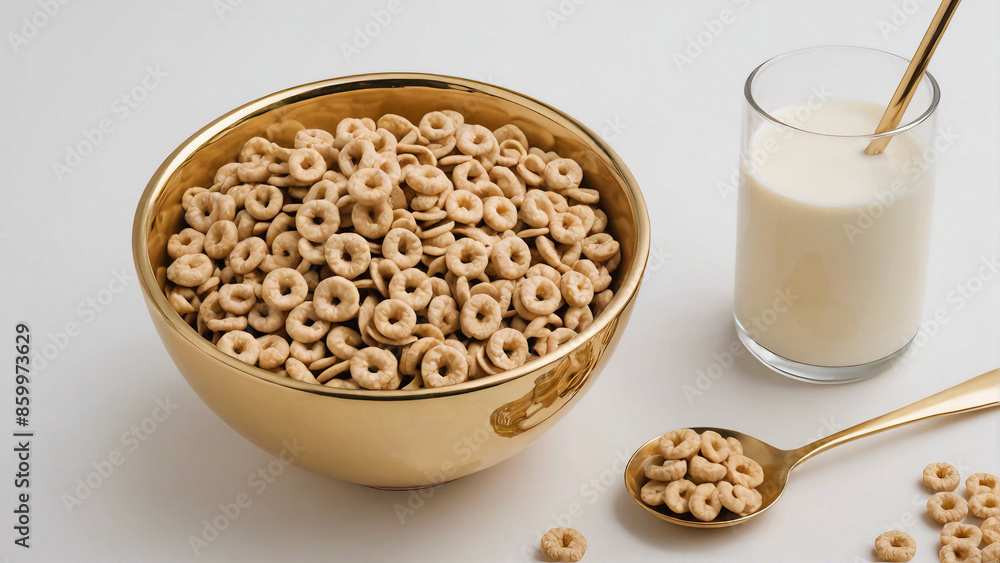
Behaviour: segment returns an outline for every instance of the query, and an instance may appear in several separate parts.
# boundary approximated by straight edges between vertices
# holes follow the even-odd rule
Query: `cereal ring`
[[[984,519],[992,517],[1000,517],[1000,495],[990,492],[981,492],[971,496],[968,501],[969,511],[978,518]]]
[[[269,272],[262,283],[262,298],[272,308],[281,311],[288,311],[300,305],[305,299],[308,293],[308,286],[302,274],[291,268],[278,268]]]
[[[551,331],[551,333],[547,339],[547,353],[553,353],[563,344],[564,344],[574,337],[577,333],[569,328],[561,327]]]
[[[579,243],[587,236],[587,232],[584,227],[582,220],[576,215],[566,212],[562,213],[555,213],[549,222],[548,226],[553,239],[560,243],[573,245]]]
[[[351,175],[348,184],[348,193],[354,197],[359,203],[369,206],[376,206],[382,203],[387,202],[392,191],[393,184],[389,175],[378,168],[365,168]]]
[[[383,237],[390,229],[393,218],[393,208],[386,202],[374,206],[370,206],[358,203],[354,207],[350,214],[353,226],[359,235],[372,239],[378,239]]]
[[[578,187],[583,177],[583,170],[577,162],[571,159],[565,158],[557,158],[546,163],[545,167],[542,174],[546,184],[549,188],[557,191],[561,191]]]
[[[480,125],[463,125],[458,127],[455,133],[456,141],[456,147],[461,153],[475,157],[487,155],[494,151],[499,151],[499,144],[492,131]]]
[[[469,368],[467,358],[456,349],[446,345],[441,344],[424,353],[421,363],[421,373],[425,386],[433,388],[457,384],[467,380]]]
[[[923,483],[934,491],[954,491],[960,482],[960,478],[958,470],[952,465],[947,463],[931,463],[924,470],[922,476]]]
[[[245,363],[251,365],[256,365],[261,351],[260,346],[251,334],[241,330],[233,330],[222,335],[217,344],[217,348],[224,353]]]
[[[314,375],[310,372],[305,364],[299,360],[293,357],[289,357],[285,363],[285,369],[289,377],[306,383],[319,384],[318,380],[315,379]]]
[[[956,542],[965,542],[977,547],[982,540],[983,536],[982,532],[979,527],[973,525],[956,522],[950,522],[945,524],[941,532],[940,537],[942,545],[946,545]]]
[[[421,310],[428,306],[433,296],[431,281],[423,271],[415,268],[408,268],[393,275],[388,287],[389,296],[393,299],[401,300],[415,311]]]
[[[167,269],[167,278],[174,283],[180,286],[189,287],[197,287],[204,283],[210,279],[215,268],[214,262],[205,254],[197,253],[199,254],[185,254],[173,261]]]
[[[738,484],[751,489],[755,488],[763,482],[764,477],[762,467],[755,461],[742,455],[729,455],[727,459],[723,462],[727,471],[725,478],[734,485]]]
[[[467,190],[455,190],[448,195],[445,201],[445,208],[448,214],[449,219],[459,223],[474,225],[478,223],[482,220],[484,212],[484,207],[483,202],[478,196]]]
[[[987,544],[991,544],[1000,542],[1000,518],[996,517],[989,517],[982,523],[981,528],[982,536],[985,540]]]
[[[995,475],[984,473],[976,473],[969,476],[966,481],[966,488],[970,495],[973,495],[987,492],[1000,495],[1000,481]]]
[[[664,460],[662,455],[654,455],[644,460],[644,473],[647,478],[667,482],[675,481],[684,477],[687,472],[687,464],[686,460]]]
[[[536,154],[529,154],[522,157],[517,166],[517,171],[519,176],[527,185],[535,187],[540,186],[544,181],[543,175],[546,164],[544,160]]]
[[[204,253],[211,258],[217,259],[221,259],[229,255],[238,242],[238,229],[233,221],[225,220],[221,220],[214,223],[209,229],[204,238]]]
[[[916,544],[913,538],[904,532],[896,531],[889,531],[882,534],[876,539],[874,544],[876,553],[883,561],[892,562],[906,562],[911,560],[914,556],[916,552]]]
[[[461,326],[460,317],[460,312],[454,299],[449,295],[438,295],[432,298],[428,306],[426,315],[429,323],[438,328],[445,334],[449,334],[458,330]]]
[[[579,333],[586,329],[593,321],[593,314],[589,307],[586,306],[582,307],[569,307],[564,314],[564,321],[565,327]]]
[[[250,216],[260,221],[269,221],[279,214],[284,203],[284,196],[279,188],[268,184],[259,184],[244,198],[243,205]]]
[[[508,237],[493,245],[490,254],[490,261],[497,275],[506,279],[515,280],[525,276],[531,265],[531,254],[530,249],[523,239],[516,237]]]
[[[582,242],[582,253],[595,262],[603,262],[610,259],[618,252],[620,247],[618,242],[614,240],[611,236],[605,233],[597,233],[584,238]]]
[[[413,309],[404,301],[397,299],[389,299],[378,303],[375,307],[373,320],[376,330],[385,337],[396,340],[403,339],[411,335],[416,322],[416,315]]]
[[[728,446],[731,454],[740,455],[744,455],[744,450],[742,445],[739,440],[733,437],[727,437],[726,440]]]
[[[402,270],[412,268],[420,262],[423,252],[421,239],[411,231],[404,228],[392,228],[385,236],[381,245],[382,256],[392,261]]]
[[[329,323],[318,317],[312,301],[305,301],[289,312],[286,318],[285,326],[287,334],[297,341],[308,344],[321,340],[326,334],[329,328]]]
[[[234,220],[236,213],[236,201],[230,196],[215,192],[201,192],[193,197],[185,214],[185,219],[189,226],[205,234],[213,223],[220,220]]]
[[[482,294],[470,297],[462,306],[460,318],[461,331],[468,337],[480,340],[486,340],[499,329],[502,318],[498,302],[490,296]]]
[[[510,200],[504,197],[491,196],[486,198],[483,202],[483,221],[491,228],[498,231],[504,231],[513,229],[517,222],[518,218],[518,211],[514,203]]]
[[[196,312],[200,305],[200,299],[196,294],[195,290],[188,288],[175,286],[169,290],[168,296],[168,300],[172,308],[180,315],[185,315]]]
[[[528,342],[522,333],[512,328],[501,328],[491,335],[485,347],[486,353],[493,365],[504,370],[509,370],[521,366],[528,358]]]
[[[300,361],[304,364],[308,366],[324,358],[326,351],[322,341],[318,341],[307,344],[297,340],[293,340],[290,344],[290,356]]]
[[[720,481],[715,484],[719,492],[719,497],[723,507],[737,514],[744,512],[748,503],[753,501],[753,496],[748,489],[740,485],[734,485],[726,481]]]
[[[691,429],[679,429],[667,433],[662,436],[659,441],[659,447],[661,453],[665,459],[686,459],[697,453],[700,449],[701,445],[701,440],[699,435]]]
[[[267,255],[268,249],[266,242],[258,237],[249,237],[237,243],[230,253],[226,262],[235,274],[247,274],[256,269],[262,262]]]
[[[960,542],[945,545],[939,552],[939,558],[942,563],[982,563],[981,553],[977,546],[973,546],[968,543]]]
[[[695,455],[690,459],[689,468],[690,479],[695,483],[714,483],[727,477],[727,466],[719,463],[714,463],[709,461],[700,455]],[[729,480],[735,484],[740,484],[752,488],[744,482],[736,482]]]
[[[583,274],[576,271],[569,271],[561,276],[560,285],[561,293],[566,303],[573,307],[586,307],[593,300],[594,294],[593,285],[589,278]]]
[[[577,562],[581,560],[587,550],[587,543],[583,535],[575,529],[563,527],[550,529],[541,539],[541,549],[550,560],[561,562]]]
[[[366,389],[396,389],[401,382],[397,372],[398,365],[395,356],[387,350],[371,347],[360,350],[350,358],[350,371],[353,378],[360,386]]]
[[[950,492],[939,492],[931,496],[927,503],[927,513],[937,522],[944,524],[951,522],[958,522],[964,519],[968,512],[968,504],[965,499],[954,493]]]
[[[295,225],[297,230],[303,237],[311,242],[321,244],[326,242],[339,228],[341,219],[339,208],[333,203],[324,199],[317,199],[304,203],[295,214]]]
[[[335,326],[329,331],[326,340],[327,348],[337,357],[343,360],[349,360],[358,352],[358,348],[363,342],[361,335],[356,331],[348,327],[342,326]]]
[[[519,218],[526,224],[535,228],[547,227],[551,217],[555,215],[556,211],[551,201],[546,197],[544,192],[540,190],[529,190],[525,196],[521,204],[519,212]]]
[[[221,307],[228,313],[236,315],[247,315],[256,303],[256,296],[252,285],[231,283],[221,287],[219,291],[219,302]]]
[[[677,514],[683,514],[688,512],[690,507],[689,502],[689,498],[696,489],[696,485],[690,481],[685,479],[679,479],[668,484],[664,493],[664,502],[670,510]]]
[[[443,340],[429,337],[422,337],[415,342],[405,347],[402,352],[399,362],[399,369],[400,373],[417,377],[422,385],[421,366],[424,355],[431,349],[442,344]]]
[[[746,489],[744,486],[742,490],[748,491],[748,498],[745,510],[739,514],[741,515],[752,514],[760,509],[762,505],[762,494],[756,489]],[[742,487],[741,485],[734,485],[734,492],[738,487]]]
[[[482,275],[489,261],[489,253],[484,245],[470,238],[465,238],[455,242],[447,248],[445,255],[445,262],[449,270],[457,276],[463,276],[467,278],[475,278]]]
[[[611,290],[606,290],[596,294],[593,301],[591,303],[592,306],[598,314],[605,309],[610,302],[614,295]]]
[[[296,268],[301,264],[302,258],[298,248],[298,240],[302,238],[300,234],[296,231],[292,230],[281,233],[276,236],[271,244],[271,254],[266,256],[259,267],[262,271],[269,272],[277,268]]]
[[[981,563],[1000,563],[1000,541],[991,543],[980,551]]]
[[[521,284],[517,294],[523,308],[533,315],[545,315],[555,312],[560,306],[562,302],[562,295],[557,285],[545,277],[538,276],[525,279]]]
[[[453,135],[456,131],[456,123],[451,117],[439,111],[434,111],[424,115],[420,121],[419,126],[420,134],[431,141],[437,141]]]
[[[354,138],[341,148],[338,157],[338,163],[340,168],[340,172],[349,177],[355,174],[358,170],[373,167],[378,153],[375,149],[374,145],[370,140],[362,138]]]
[[[202,252],[205,236],[203,233],[191,228],[185,228],[179,233],[174,234],[169,237],[167,245],[167,251],[170,258],[175,259],[188,254],[197,254]]]
[[[327,265],[335,274],[351,280],[369,269],[371,261],[371,251],[364,237],[356,233],[340,233],[329,237],[325,244],[324,252]],[[351,259],[345,261],[345,255]]]
[[[260,348],[260,352],[257,363],[260,368],[267,369],[273,369],[278,367],[285,363],[289,355],[289,344],[285,339],[277,335],[272,334],[268,334],[256,339]]]
[[[429,165],[421,165],[409,168],[405,176],[406,184],[418,193],[428,195],[438,195],[452,187],[452,183],[445,172],[435,166]]]
[[[668,483],[662,481],[650,480],[641,487],[640,492],[640,497],[643,502],[650,506],[658,506],[663,504],[665,493]]]
[[[701,433],[701,446],[700,451],[702,456],[709,461],[716,463],[721,463],[726,460],[730,453],[727,441],[721,435],[714,431],[709,430]]]
[[[264,333],[271,333],[279,330],[284,326],[286,315],[284,311],[272,307],[265,302],[258,301],[250,311],[248,315],[248,324],[257,331]]]
[[[689,510],[694,517],[702,521],[710,521],[716,518],[721,511],[722,506],[718,490],[714,484],[710,483],[704,483],[698,485],[690,495],[689,500]]]
[[[313,302],[317,316],[322,320],[335,323],[345,322],[357,316],[360,306],[360,295],[356,286],[349,280],[341,276],[334,276],[321,280],[313,292]]]

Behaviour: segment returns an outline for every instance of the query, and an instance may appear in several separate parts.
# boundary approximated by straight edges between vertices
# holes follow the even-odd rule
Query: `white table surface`
[[[943,313],[947,321],[922,342],[912,359],[867,382],[832,387],[803,384],[774,375],[744,353],[716,379],[698,379],[736,339],[730,314],[733,287],[735,196],[720,192],[736,165],[742,84],[754,66],[772,55],[799,47],[835,43],[872,46],[909,56],[936,8],[931,0],[611,2],[557,0],[479,3],[212,1],[67,3],[45,17],[45,1],[5,2],[0,51],[0,157],[4,176],[0,212],[0,356],[5,374],[1,382],[0,553],[11,561],[535,561],[540,533],[560,522],[582,530],[590,544],[585,561],[847,562],[872,560],[872,539],[890,527],[901,527],[918,539],[918,561],[936,561],[938,529],[923,514],[922,468],[931,461],[948,460],[965,472],[999,470],[1000,410],[922,423],[841,447],[796,470],[784,497],[764,518],[733,530],[709,533],[673,527],[647,516],[622,489],[622,461],[643,441],[675,426],[708,425],[737,428],[783,447],[795,447],[1000,366],[1000,276],[979,268],[1000,255],[998,77],[1000,9],[994,1],[970,0],[962,5],[931,66],[944,91],[937,124],[957,137],[940,161],[925,319]],[[652,256],[634,314],[616,353],[590,393],[556,426],[520,456],[437,490],[401,523],[393,506],[410,502],[410,494],[375,491],[289,468],[258,494],[244,480],[273,460],[222,423],[185,384],[154,333],[134,277],[129,236],[135,204],[153,171],[182,140],[222,113],[274,90],[334,76],[389,70],[424,71],[476,78],[515,89],[561,108],[604,135],[629,166],[644,191],[652,219]],[[63,344],[32,378],[31,549],[14,546],[13,340],[15,322],[30,322],[37,347]],[[243,491],[253,502],[197,557],[189,540]],[[125,460],[72,512],[63,500],[117,450]],[[113,127],[79,163],[57,175],[52,163],[67,163],[66,145],[76,145],[103,122]],[[701,31],[719,31],[689,63],[674,60]],[[366,24],[378,33],[353,53],[343,54]],[[177,406],[146,428],[159,399]],[[688,400],[682,390],[700,385],[703,393]],[[959,298],[959,286],[979,290]],[[127,437],[134,426],[145,440]]]

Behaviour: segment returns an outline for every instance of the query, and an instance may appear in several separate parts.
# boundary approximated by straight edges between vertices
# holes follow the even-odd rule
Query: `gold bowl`
[[[591,386],[609,358],[629,318],[647,260],[650,234],[647,211],[635,179],[613,150],[591,130],[560,111],[516,92],[476,81],[428,74],[384,73],[338,78],[295,87],[255,100],[219,118],[181,144],[156,171],[140,199],[133,224],[133,256],[143,295],[155,328],[180,372],[199,396],[218,416],[249,441],[306,469],[341,480],[387,489],[417,488],[441,483],[485,469],[516,454],[558,421]],[[584,186],[601,192],[601,205],[609,217],[609,230],[619,240],[623,256],[612,287],[616,295],[592,324],[553,354],[532,360],[514,370],[444,388],[397,391],[346,390],[308,384],[243,363],[220,352],[180,318],[164,297],[167,237],[179,230],[183,220],[181,197],[186,188],[211,184],[215,169],[235,159],[244,141],[256,135],[290,145],[296,131],[304,127],[334,130],[340,118],[400,114],[416,122],[426,112],[447,108],[463,113],[468,121],[494,129],[511,122],[521,127],[532,145],[578,160],[585,172]]]

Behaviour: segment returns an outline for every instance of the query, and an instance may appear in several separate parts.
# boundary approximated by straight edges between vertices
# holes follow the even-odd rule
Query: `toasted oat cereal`
[[[927,512],[934,520],[942,524],[946,524],[950,522],[959,522],[964,519],[969,509],[968,504],[965,499],[955,493],[947,492],[939,492],[930,497],[927,503]]]
[[[941,532],[940,537],[942,545],[946,545],[956,542],[965,542],[978,547],[982,539],[982,531],[977,527],[973,525],[956,522],[951,522],[944,525]]]
[[[968,502],[969,510],[975,517],[983,519],[994,517],[1000,517],[1000,495],[990,492],[981,492],[971,496]]]
[[[958,471],[953,465],[946,463],[931,463],[924,469],[922,478],[924,484],[933,490],[938,491],[954,491],[960,483],[960,476]]]
[[[541,550],[551,561],[562,562],[576,562],[581,561],[587,549],[587,541],[579,531],[571,528],[561,527],[551,529],[541,537]]]
[[[890,562],[906,562],[911,560],[914,556],[916,552],[916,544],[914,539],[909,535],[903,532],[897,531],[889,531],[880,535],[875,541],[875,549],[877,554],[883,561]]]
[[[982,533],[983,538],[987,544],[991,544],[1000,542],[1000,518],[994,516],[986,519],[982,524],[980,528]]]
[[[981,493],[991,493],[1000,495],[1000,480],[995,475],[984,473],[976,473],[969,476],[966,481],[966,487],[969,494],[973,495]]]
[[[944,546],[939,552],[939,556],[941,563],[982,563],[981,553],[978,547],[966,542],[955,542]]]
[[[246,140],[237,157],[217,170],[210,185],[189,187],[180,198],[185,224],[165,241],[169,259],[164,290],[172,308],[202,335],[239,359],[305,382],[349,389],[412,389],[448,385],[515,368],[539,356],[555,352],[593,322],[613,297],[612,274],[621,262],[621,248],[608,229],[608,216],[599,206],[600,194],[589,187],[579,162],[529,144],[528,136],[512,123],[494,130],[466,121],[460,113],[443,108],[413,121],[398,115],[342,119],[332,131],[307,127],[296,131],[290,147],[260,136]],[[454,341],[462,354],[439,351],[423,363],[431,348]],[[727,447],[716,441],[708,457],[714,459]],[[678,445],[677,454],[699,444]]]

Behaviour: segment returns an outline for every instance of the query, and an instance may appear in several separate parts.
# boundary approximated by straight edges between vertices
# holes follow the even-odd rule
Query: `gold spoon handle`
[[[793,468],[803,461],[831,448],[866,436],[913,422],[933,417],[961,413],[1000,405],[1000,369],[996,369],[897,410],[862,423],[792,451],[792,458],[797,458],[792,465]]]
[[[961,0],[943,0],[894,94],[881,120],[876,129],[875,134],[880,134],[895,129],[899,124],[920,82],[932,56],[958,5]],[[878,155],[885,149],[892,137],[888,136],[872,140],[864,152],[870,155]]]

